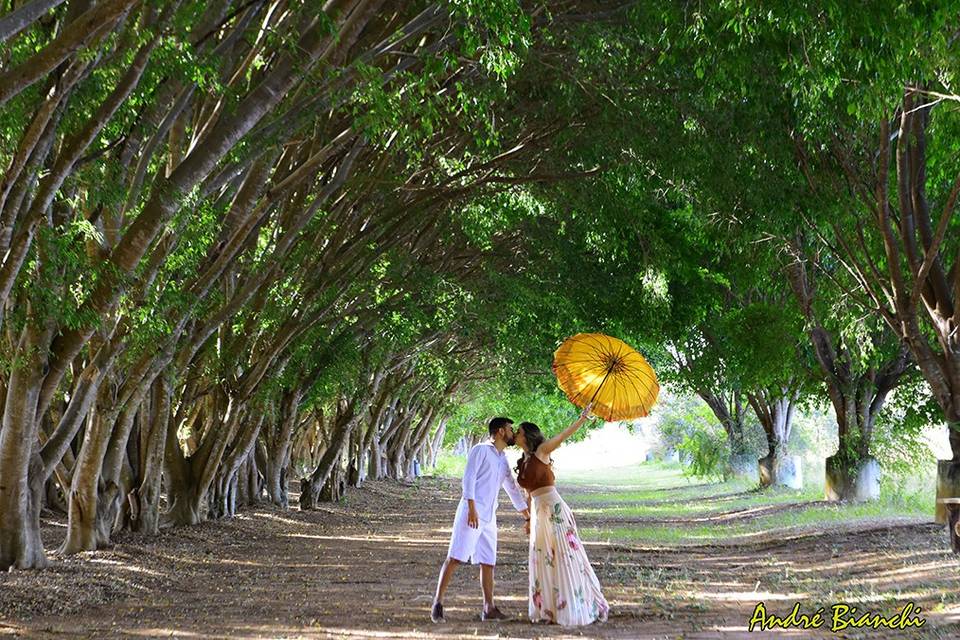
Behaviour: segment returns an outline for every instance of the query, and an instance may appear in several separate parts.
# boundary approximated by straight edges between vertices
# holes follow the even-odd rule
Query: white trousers
[[[468,515],[469,509],[467,500],[461,499],[455,517],[447,556],[464,563],[496,565],[497,537],[497,524],[495,519],[485,522],[481,520],[477,528],[471,528],[468,524]]]

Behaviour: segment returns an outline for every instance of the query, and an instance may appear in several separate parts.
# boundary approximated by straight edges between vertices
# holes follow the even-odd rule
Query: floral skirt
[[[609,606],[601,591],[600,585],[579,537],[572,512],[554,488],[531,499],[531,533],[529,547],[529,615],[532,622],[546,621],[566,626],[584,625],[607,619]]]

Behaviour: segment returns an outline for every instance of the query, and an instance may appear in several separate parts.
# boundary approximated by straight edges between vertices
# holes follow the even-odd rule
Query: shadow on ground
[[[112,550],[54,559],[50,571],[0,574],[0,633],[46,638],[76,635],[91,637],[490,638],[577,637],[616,638],[910,637],[955,638],[960,634],[960,561],[947,551],[943,527],[917,522],[872,523],[870,529],[833,526],[783,534],[773,531],[731,544],[673,545],[595,541],[586,545],[613,611],[607,624],[572,630],[526,624],[526,549],[520,519],[502,504],[497,590],[500,606],[519,618],[505,623],[480,623],[478,571],[462,566],[446,601],[448,624],[434,626],[427,617],[438,568],[444,556],[459,487],[456,481],[424,478],[416,486],[374,481],[347,495],[345,502],[305,513],[264,507],[247,511],[232,520],[167,531],[155,539],[126,534]],[[784,616],[797,600],[805,609],[831,605],[842,594],[868,598],[871,609],[889,616],[909,600],[918,603],[930,618],[919,635],[873,629],[847,635],[806,631],[748,634],[745,627],[757,602]],[[46,520],[45,541],[52,550],[64,536],[64,521]],[[746,508],[711,515],[716,525],[758,516]],[[577,515],[580,528],[596,527],[599,522],[587,515]],[[560,488],[564,492],[609,491],[609,487]],[[647,522],[640,518],[618,518],[618,527]],[[797,505],[777,504],[772,510],[792,509]]]

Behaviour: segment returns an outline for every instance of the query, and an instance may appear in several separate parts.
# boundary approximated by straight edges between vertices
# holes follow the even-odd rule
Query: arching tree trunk
[[[348,451],[348,463],[346,475],[346,481],[349,486],[357,488],[361,485],[364,478],[366,470],[363,465],[363,459],[364,453],[362,449],[363,434],[355,428],[352,434]]]
[[[432,469],[436,467],[437,458],[442,448],[446,432],[447,418],[445,417],[439,421],[438,427],[433,435],[428,441],[429,445],[425,467]]]
[[[108,519],[110,514],[117,506],[121,498],[119,485],[112,482],[108,483],[102,478],[101,469],[110,438],[111,418],[100,411],[94,411],[89,417],[83,441],[74,471],[68,502],[69,512],[67,536],[61,548],[61,553],[70,554],[102,548],[109,544],[112,524]]]
[[[300,484],[299,507],[301,511],[311,510],[316,509],[319,499],[320,489],[313,480],[313,475],[300,479]]]
[[[39,568],[48,565],[40,535],[40,511],[44,489],[43,462],[36,447],[38,418],[36,408],[41,389],[43,361],[38,347],[45,342],[45,336],[35,328],[27,327],[21,339],[23,346],[20,352],[28,354],[21,366],[12,368],[7,385],[0,439],[0,551],[0,570],[11,568]]]
[[[339,502],[345,493],[346,485],[346,475],[342,465],[342,461],[339,458],[335,463],[319,493],[319,500],[323,502]]]
[[[294,429],[299,419],[299,406],[302,395],[299,390],[285,393],[281,399],[279,420],[277,425],[273,425],[269,431],[270,437],[265,438],[267,444],[264,448],[264,453],[261,457],[263,462],[262,467],[267,498],[272,504],[286,508],[289,504],[287,493],[287,476],[290,463],[291,441]]]
[[[385,476],[385,464],[379,435],[374,435],[372,439],[370,447],[368,451],[368,477],[377,480],[382,480]]]
[[[167,500],[167,511],[161,515],[161,526],[183,526],[200,524],[205,513],[201,510],[201,500],[197,493],[197,484],[193,476],[193,468],[182,452],[175,428],[169,428],[166,433],[163,477]]]
[[[167,430],[172,429],[170,412],[172,391],[169,384],[161,377],[154,382],[150,411],[142,422],[138,445],[140,452],[140,483],[131,496],[131,501],[134,505],[135,516],[131,520],[131,529],[142,533],[153,534],[159,533],[161,486]]]
[[[341,400],[329,442],[325,451],[317,467],[308,479],[301,479],[301,491],[300,506],[301,510],[307,510],[315,508],[321,492],[335,468],[339,467],[341,453],[359,419],[354,414],[355,405],[354,400],[348,403]]]

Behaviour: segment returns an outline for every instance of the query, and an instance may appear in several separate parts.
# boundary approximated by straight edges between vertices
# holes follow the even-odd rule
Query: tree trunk
[[[407,459],[405,477],[408,481],[412,481],[421,475],[426,450],[430,441],[430,433],[438,416],[437,406],[430,404],[427,410],[416,430],[408,438],[404,444],[407,450],[406,455]]]
[[[908,348],[902,344],[897,355],[877,368],[859,366],[853,359],[842,338],[830,333],[821,323],[814,304],[817,290],[815,272],[807,269],[808,259],[803,250],[802,239],[798,237],[791,245],[797,259],[787,267],[787,275],[795,297],[808,324],[810,340],[837,418],[839,444],[837,453],[826,459],[825,474],[825,490],[827,501],[863,501],[879,499],[879,464],[870,454],[875,423],[889,393],[898,386],[911,365]],[[897,339],[892,334],[885,332],[882,338]]]
[[[192,465],[184,457],[177,439],[176,429],[172,423],[166,434],[164,463],[164,483],[168,505],[161,519],[161,526],[183,526],[200,524],[203,514],[201,507],[202,501],[197,491],[197,484],[193,478]]]
[[[13,481],[7,481],[8,473],[15,470],[13,465],[0,466],[0,511],[5,515],[0,520],[0,567],[6,569],[13,567],[21,569],[46,567],[48,563],[40,536],[40,507],[43,497],[44,483],[40,481],[42,465],[39,455],[24,454],[24,458],[28,461],[29,476],[18,486],[14,486]]]
[[[65,0],[33,0],[22,3],[0,20],[0,43],[3,43],[25,29],[52,9],[63,3]]]
[[[265,470],[264,484],[267,498],[270,503],[283,508],[289,508],[289,499],[287,491],[287,475],[288,465],[278,463],[277,461],[268,459]]]
[[[109,385],[100,385],[101,395],[94,411],[89,416],[88,424],[73,475],[73,483],[70,496],[70,511],[67,537],[61,550],[65,554],[94,550],[109,545],[111,531],[118,522],[123,523],[122,508],[134,504],[126,498],[134,489],[132,467],[129,460],[130,449],[138,451],[136,447],[128,447],[130,436],[134,429],[143,401],[160,369],[144,367],[131,371],[131,376],[120,386],[117,394],[111,393]]]
[[[218,519],[233,517],[236,513],[238,485],[238,474],[235,472],[227,474],[220,475],[217,480],[208,492],[208,519]]]
[[[951,548],[954,553],[960,554],[960,505],[955,504],[950,506],[948,517],[948,530],[951,541]]]
[[[960,461],[952,460],[939,460],[938,465],[938,472],[936,493],[935,522],[947,524],[948,532],[951,542],[951,548],[954,553],[960,553]]]
[[[752,454],[747,451],[745,425],[747,408],[744,404],[742,394],[735,390],[728,392],[701,389],[696,392],[711,410],[724,429],[730,448],[730,457],[728,461],[728,468],[730,473],[733,477],[759,480],[757,461]]]
[[[442,448],[446,432],[447,418],[445,417],[440,420],[439,425],[435,433],[429,440],[429,447],[427,460],[425,462],[425,467],[432,469],[436,467],[437,458]]]
[[[235,501],[237,510],[252,503],[254,499],[252,494],[249,479],[249,462],[245,460],[241,465],[236,475],[236,496]]]
[[[299,507],[301,511],[304,511],[316,509],[319,500],[320,486],[313,479],[313,475],[300,479],[300,488]]]
[[[375,480],[381,480],[384,476],[384,465],[382,451],[379,438],[375,436],[368,451],[368,468],[367,477]]]
[[[348,464],[346,474],[346,481],[348,485],[355,488],[359,488],[364,478],[363,459],[363,452],[362,448],[363,434],[355,428],[351,435],[350,444],[348,451]]]
[[[854,461],[839,454],[826,458],[825,475],[825,492],[827,500],[841,502],[860,502],[878,500],[880,491],[880,467],[878,461],[872,457],[864,457]]]
[[[862,375],[854,384],[848,385],[831,393],[846,405],[842,411],[838,411],[838,451],[826,459],[825,470],[825,497],[827,501],[848,502],[860,502],[876,500],[880,498],[880,469],[878,461],[870,455],[873,427],[888,391],[877,393],[872,383]],[[850,386],[856,387],[852,392]]]
[[[960,462],[952,460],[938,460],[938,466],[936,496],[937,500],[952,498],[960,498]],[[935,522],[942,524],[947,523],[947,510],[943,503],[937,501],[935,511]]]
[[[748,398],[766,434],[768,443],[768,455],[758,461],[761,486],[783,485],[793,488],[802,488],[802,474],[799,456],[787,456],[787,445],[792,428],[792,420],[796,395],[785,388],[747,394]]]
[[[270,439],[270,447],[265,447],[263,453],[263,480],[268,500],[279,507],[287,508],[291,503],[287,494],[287,471],[290,466],[290,441],[293,436],[293,429],[297,422],[298,416],[296,404],[281,412],[280,425],[276,439]]]
[[[481,437],[477,434],[466,434],[460,438],[454,448],[454,454],[459,455],[466,456],[473,447],[480,442]]]
[[[239,503],[243,506],[251,506],[256,505],[260,501],[262,490],[262,483],[256,460],[255,450],[251,450],[244,465],[241,468],[241,484],[243,485],[241,493],[242,499]]]
[[[272,504],[286,508],[290,505],[287,493],[287,478],[291,454],[291,441],[294,429],[299,419],[299,406],[302,395],[297,391],[285,395],[281,402],[280,420],[279,429],[275,426],[273,431],[275,437],[264,439],[270,444],[264,448],[263,465],[264,482],[267,498]]]
[[[45,365],[38,346],[46,341],[40,332],[28,327],[25,331],[20,352],[27,355],[22,365],[13,367],[7,385],[0,441],[0,535],[0,570],[11,568],[41,568],[48,564],[40,536],[40,509],[44,490],[43,463],[37,448],[37,431],[39,423],[36,408],[42,384],[42,372]]]
[[[57,479],[52,476],[45,482],[44,506],[48,509],[60,515],[67,515],[68,511],[67,504],[64,499],[64,494]]]
[[[406,458],[405,451],[403,446],[396,446],[388,457],[388,476],[395,480],[403,480],[406,476],[406,467],[405,469]]]
[[[214,518],[232,517],[236,514],[241,488],[249,488],[249,479],[244,477],[242,470],[244,465],[248,462],[264,419],[263,415],[256,419],[250,415],[246,415],[247,422],[242,431],[235,440],[231,452],[219,461],[212,458],[207,460],[204,465],[217,465],[217,478],[211,489],[209,517]],[[227,432],[233,432],[231,427]]]
[[[319,493],[319,500],[323,502],[339,502],[345,493],[346,483],[346,475],[344,471],[340,460],[338,460],[328,476],[327,479]]]
[[[161,376],[154,383],[149,419],[141,428],[139,440],[141,477],[140,485],[132,493],[135,515],[131,520],[131,528],[136,531],[153,535],[159,533],[161,486],[167,428],[171,428],[170,421],[171,387]]]
[[[115,508],[121,498],[119,487],[115,482],[106,482],[101,475],[103,460],[110,442],[113,421],[97,407],[88,417],[87,425],[73,474],[73,480],[68,499],[69,512],[67,536],[60,550],[64,554],[73,554],[83,551],[94,551],[107,546],[110,541],[109,536],[112,523],[106,521],[111,510]]]
[[[301,480],[301,497],[300,506],[301,510],[315,508],[316,499],[321,489],[325,487],[330,476],[339,469],[341,457],[344,447],[344,442],[348,441],[352,431],[359,420],[353,413],[353,403],[347,403],[345,407],[342,404],[334,421],[334,426],[329,443],[316,469],[311,475],[309,484]],[[304,493],[313,492],[307,495],[305,500]]]
[[[743,396],[737,391],[726,392],[701,389],[696,393],[701,397],[711,410],[724,429],[730,445],[731,456],[737,456],[747,453],[745,434],[745,424],[747,407],[743,403]]]

